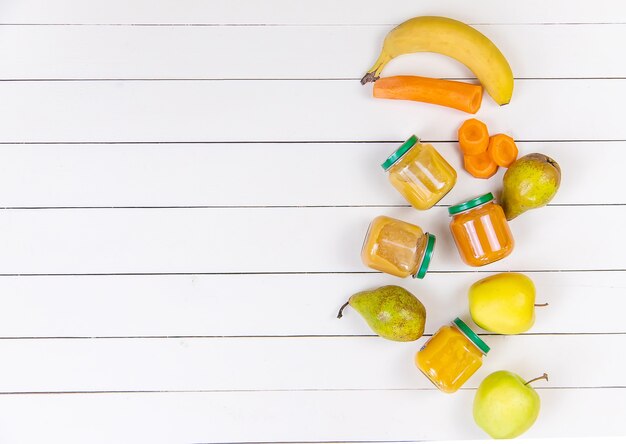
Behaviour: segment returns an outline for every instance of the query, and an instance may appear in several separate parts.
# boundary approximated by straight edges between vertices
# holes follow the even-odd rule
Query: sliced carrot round
[[[490,138],[487,150],[492,160],[499,166],[507,168],[517,159],[518,153],[518,149],[513,138],[504,134],[496,134]]]
[[[462,124],[458,131],[458,138],[460,147],[462,152],[467,155],[476,155],[487,150],[489,142],[489,135],[487,127],[484,123],[476,119],[469,119]]]
[[[470,156],[468,155],[464,155],[464,167],[473,177],[487,179],[496,173],[498,166],[491,158],[487,152],[484,152],[479,154]]]

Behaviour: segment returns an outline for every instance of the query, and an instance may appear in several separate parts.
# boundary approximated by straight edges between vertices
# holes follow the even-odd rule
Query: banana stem
[[[360,81],[361,84],[364,85],[371,82],[374,82],[380,78],[380,77],[375,75],[375,71],[370,71],[372,72],[367,72],[362,78]]]
[[[380,74],[385,65],[391,60],[391,57],[389,56],[383,51],[380,55],[378,59],[374,64],[370,70],[364,75],[360,82],[364,85],[370,82],[374,82],[380,78]]]
[[[546,303],[538,304],[534,304],[535,307],[544,307],[550,305],[547,302]]]
[[[524,383],[526,384],[523,385],[528,385],[533,382],[543,379],[546,379],[544,380],[548,381],[548,375],[549,374],[545,373],[543,375],[530,380]]]
[[[342,305],[337,315],[338,320],[339,319],[342,318],[343,314],[343,310],[349,305],[349,301],[346,302],[346,303]]]

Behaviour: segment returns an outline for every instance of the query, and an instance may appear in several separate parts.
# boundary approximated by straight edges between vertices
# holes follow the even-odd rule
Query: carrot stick
[[[485,152],[475,155],[464,155],[464,167],[473,177],[486,179],[492,176],[496,173],[498,166],[491,158],[487,152]]]
[[[391,99],[410,100],[440,105],[453,108],[473,114],[477,112],[480,107],[482,99],[482,86],[461,82],[414,76],[393,76],[378,79],[374,84],[373,93],[374,97]]]
[[[487,127],[484,123],[476,119],[469,119],[462,124],[458,131],[458,138],[461,150],[466,155],[476,155],[487,150],[489,143],[489,135]]]
[[[490,138],[488,148],[487,150],[492,160],[499,166],[507,168],[517,159],[518,153],[518,149],[514,141],[510,136],[503,134],[496,134]]]

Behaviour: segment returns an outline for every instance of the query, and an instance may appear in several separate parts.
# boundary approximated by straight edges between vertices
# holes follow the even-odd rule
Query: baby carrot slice
[[[484,123],[476,119],[469,119],[462,124],[458,131],[458,138],[461,151],[466,155],[476,155],[487,150],[489,143],[489,135],[487,127]]]
[[[499,166],[507,168],[517,159],[518,153],[518,149],[514,141],[514,139],[507,135],[503,134],[496,134],[490,138],[487,151],[494,162]]]
[[[373,92],[374,98],[383,98],[418,101],[453,108],[473,114],[477,112],[482,102],[482,86],[468,83],[423,77],[415,76],[392,76],[378,79],[374,84]]]
[[[464,155],[464,167],[473,177],[486,179],[492,176],[496,173],[498,166],[491,158],[487,152],[485,152],[475,155]]]

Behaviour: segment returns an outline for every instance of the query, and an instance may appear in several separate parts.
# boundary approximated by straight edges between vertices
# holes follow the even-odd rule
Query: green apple
[[[531,279],[524,274],[507,272],[494,275],[475,282],[469,289],[469,299],[470,313],[475,323],[486,331],[502,334],[517,334],[527,331],[533,326],[535,319],[535,288]]]
[[[548,380],[548,376],[545,372],[542,376],[526,382],[517,374],[507,371],[497,371],[486,377],[479,386],[474,399],[473,412],[474,419],[477,425],[493,438],[500,439],[517,437],[529,429],[537,419],[540,408],[540,399],[536,391],[529,384],[540,379]]]

